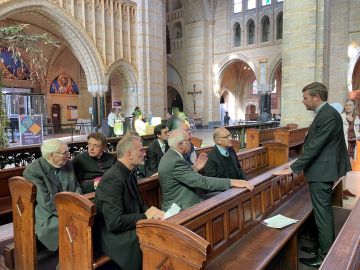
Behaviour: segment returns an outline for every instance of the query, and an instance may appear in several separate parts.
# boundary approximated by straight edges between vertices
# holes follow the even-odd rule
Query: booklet
[[[299,220],[289,218],[284,216],[280,214],[277,215],[272,217],[264,220],[261,222],[266,226],[279,229],[295,223],[299,221]]]
[[[164,216],[164,219],[166,219],[180,212],[181,208],[175,203],[173,203],[169,209],[167,211]]]

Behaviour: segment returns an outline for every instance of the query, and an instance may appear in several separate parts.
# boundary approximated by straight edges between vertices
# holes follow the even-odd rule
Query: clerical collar
[[[218,148],[218,149],[221,155],[225,156],[226,157],[230,156],[229,155],[228,149],[222,147],[218,145],[215,146]]]
[[[317,114],[320,110],[327,102],[322,102],[319,106],[315,108],[314,113]]]

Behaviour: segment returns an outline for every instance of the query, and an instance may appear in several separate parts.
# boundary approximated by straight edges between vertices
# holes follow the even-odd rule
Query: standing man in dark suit
[[[138,220],[149,218],[162,219],[165,213],[155,207],[147,207],[141,197],[137,184],[135,173],[136,166],[144,164],[144,158],[146,154],[139,137],[135,136],[125,136],[117,145],[116,149],[118,158],[114,165],[104,174],[96,190],[95,201],[98,213],[96,216],[96,227],[95,227],[98,244],[96,246],[99,250],[107,255],[122,269],[141,269],[141,252],[139,242],[136,233],[136,224]]]
[[[327,103],[328,92],[326,86],[317,82],[308,85],[303,88],[303,102],[307,110],[314,111],[316,115],[311,125],[307,136],[304,143],[303,154],[286,170],[276,172],[275,175],[286,175],[292,173],[300,173],[302,170],[309,185],[315,220],[319,234],[319,249],[303,248],[304,251],[317,254],[311,258],[300,258],[300,262],[307,265],[316,267],[321,265],[335,238],[333,214],[331,205],[332,189],[334,182],[351,170],[351,167],[343,134],[343,129],[342,120],[340,114]]]
[[[51,139],[43,141],[41,148],[42,157],[37,159],[27,166],[23,173],[24,177],[35,185],[37,190],[36,195],[35,218],[35,229],[37,238],[48,250],[53,251],[58,250],[58,216],[55,205],[54,198],[55,194],[59,192],[66,191],[76,192],[80,194],[82,193],[81,189],[76,179],[73,167],[69,160],[70,154],[66,143],[58,139]]]
[[[162,124],[155,126],[154,133],[156,137],[158,138],[153,141],[152,141],[147,150],[146,165],[146,175],[149,176],[153,175],[158,172],[158,166],[162,157],[166,152],[169,148],[167,141],[168,139],[169,134],[169,130],[167,126]]]
[[[208,160],[205,166],[205,176],[224,178],[237,179],[241,179],[245,180],[246,178],[238,160],[237,155],[230,142],[231,136],[230,132],[226,128],[220,127],[215,130],[213,136],[214,141],[215,145],[212,150],[208,154]]]
[[[204,200],[198,195],[197,190],[198,189],[205,191],[224,191],[229,189],[232,187],[242,187],[251,190],[253,189],[253,185],[246,181],[241,180],[217,178],[203,176],[190,167],[189,163],[183,158],[183,155],[189,152],[191,146],[189,133],[180,128],[171,132],[169,136],[169,144],[170,148],[161,160],[159,166],[159,179],[162,197],[161,209],[167,211],[174,202],[183,210],[192,206]]]

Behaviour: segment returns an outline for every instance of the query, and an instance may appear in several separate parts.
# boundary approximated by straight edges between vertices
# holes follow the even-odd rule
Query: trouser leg
[[[331,204],[332,200],[332,192],[333,182],[326,182],[324,183],[309,183],[314,215],[319,234],[319,253],[321,257],[325,257],[331,246],[335,238],[334,227],[334,223],[333,212]]]

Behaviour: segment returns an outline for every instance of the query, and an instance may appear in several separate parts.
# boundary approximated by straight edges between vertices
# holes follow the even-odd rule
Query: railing
[[[30,146],[14,147],[10,148],[0,149],[0,169],[9,168],[14,167],[25,166],[41,156],[40,145],[34,145]],[[69,151],[71,156],[73,157],[80,153],[86,151],[87,141],[79,141],[77,142],[72,142],[68,143]],[[123,137],[121,136],[119,137],[113,137],[107,139],[108,149],[110,152],[115,151],[117,142]],[[146,135],[142,137],[144,146],[149,145],[152,140],[156,138],[154,135]]]
[[[183,18],[183,9],[181,8],[179,9],[177,9],[173,11],[167,12],[167,21],[170,22],[174,20],[179,20]]]

